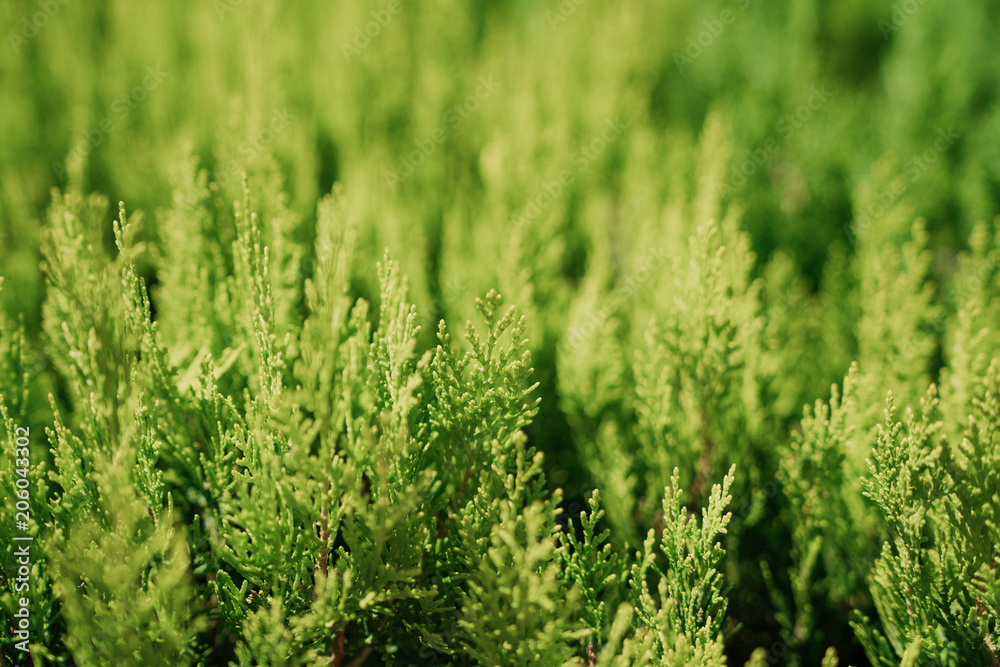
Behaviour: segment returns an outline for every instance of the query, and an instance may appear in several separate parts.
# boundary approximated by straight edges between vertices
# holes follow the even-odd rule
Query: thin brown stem
[[[352,661],[347,667],[361,667],[361,666],[372,652],[373,652],[373,648],[370,646],[366,646],[362,651],[358,658]]]

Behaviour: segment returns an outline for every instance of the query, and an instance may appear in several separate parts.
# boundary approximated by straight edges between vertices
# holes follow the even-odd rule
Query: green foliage
[[[629,573],[629,587],[638,614],[640,626],[649,632],[654,664],[703,665],[724,665],[722,631],[727,610],[726,591],[719,568],[726,551],[716,542],[725,532],[732,515],[723,511],[733,498],[728,494],[734,478],[735,465],[726,476],[722,485],[714,485],[700,525],[688,513],[681,501],[683,494],[676,469],[663,501],[662,533],[658,541],[655,532],[651,529]],[[659,602],[654,598],[648,578],[651,572],[658,574]],[[653,547],[657,543],[664,557],[663,568],[657,566]]]
[[[787,402],[810,390],[811,381],[785,390],[775,383],[798,364],[785,342],[805,325],[790,305],[816,309],[820,298],[802,292],[777,258],[763,279],[751,280],[751,253],[734,215],[694,228],[687,249],[664,265],[674,295],[619,294],[599,330],[627,334],[600,359],[586,356],[594,332],[565,339],[559,354],[567,370],[563,409],[595,458],[587,461],[600,487],[588,498],[589,511],[563,521],[563,491],[550,487],[546,457],[528,433],[540,413],[527,322],[493,290],[475,302],[483,325],[468,322],[461,342],[440,321],[436,348],[422,350],[417,310],[399,265],[386,255],[376,268],[380,289],[374,305],[356,293],[358,235],[339,190],[317,206],[312,260],[301,252],[282,221],[256,214],[248,180],[230,218],[211,208],[204,193],[205,172],[180,180],[174,215],[202,221],[190,230],[207,271],[170,273],[183,254],[178,245],[156,261],[170,281],[150,292],[138,271],[150,249],[138,217],[120,211],[112,226],[115,253],[103,233],[106,199],[56,193],[46,230],[43,346],[34,349],[20,327],[3,318],[2,415],[9,445],[19,424],[49,410],[48,454],[33,441],[32,531],[44,546],[32,565],[40,636],[52,642],[34,649],[37,658],[76,663],[275,664],[451,662],[455,664],[622,665],[725,665],[750,591],[768,596],[782,638],[747,656],[754,665],[785,655],[800,665],[813,656],[834,665],[843,630],[822,620],[830,613],[852,614],[855,636],[875,664],[993,664],[999,603],[996,567],[1000,360],[988,365],[994,284],[986,233],[979,230],[955,280],[958,315],[950,315],[925,285],[928,263],[921,229],[877,264],[854,263],[855,280],[836,290],[859,290],[858,364],[790,430]],[[892,391],[882,426],[870,424],[870,398],[886,383],[909,393],[928,376],[934,335],[954,340],[943,402],[932,384],[919,414],[897,422]],[[891,300],[868,295],[869,279],[908,297],[905,314]],[[788,560],[765,557],[759,538],[789,540]],[[47,383],[36,385],[29,374],[35,354],[51,362]],[[850,349],[850,343],[812,333],[810,341]],[[312,271],[293,280],[285,271],[308,260]],[[720,464],[730,465],[721,485],[708,487]],[[43,403],[35,393],[46,385],[58,388]],[[772,512],[786,524],[764,522]],[[700,523],[690,514],[705,504]]]
[[[608,541],[610,529],[596,534],[596,526],[606,513],[600,506],[600,492],[596,490],[588,501],[591,512],[579,514],[582,539],[577,538],[573,525],[560,535],[561,544],[559,552],[563,562],[562,575],[569,582],[577,584],[577,592],[581,595],[586,625],[591,633],[590,644],[600,645],[607,639],[605,635],[611,615],[609,610],[621,597],[625,574],[616,551]]]
[[[309,3],[287,7],[234,0],[164,3],[11,1],[1,5],[0,216],[0,540],[32,545],[25,571],[12,545],[2,561],[0,664],[109,665],[600,665],[998,665],[1000,646],[1000,218],[1000,135],[997,0],[932,3],[577,2]],[[22,596],[31,598],[30,656],[15,645]]]
[[[470,579],[468,597],[463,605],[461,625],[468,654],[480,664],[507,665],[563,665],[573,656],[573,640],[586,636],[590,630],[575,629],[578,603],[577,590],[566,591],[562,585],[552,532],[553,501],[529,505],[518,518],[514,516],[508,503],[501,504],[499,522],[494,527],[484,559]]]
[[[891,665],[896,657],[906,661],[934,660],[941,664],[995,664],[997,640],[996,565],[997,460],[994,437],[998,412],[997,391],[1000,387],[1000,364],[990,367],[983,398],[977,401],[961,446],[951,446],[940,416],[936,390],[932,385],[921,405],[921,417],[908,413],[905,422],[896,421],[894,403],[890,393],[870,468],[872,476],[865,480],[866,495],[874,501],[885,519],[889,533],[873,573],[872,592],[886,634],[872,630],[863,616],[856,618],[859,635],[874,663]]]
[[[69,529],[67,537],[54,536],[49,545],[53,592],[60,600],[62,617],[66,624],[65,645],[78,664],[122,664],[137,663],[160,665],[192,664],[195,638],[206,624],[193,590],[186,538],[173,528],[171,512],[160,512],[157,518],[150,517],[146,504],[135,498],[112,498],[107,499],[103,512],[105,521],[96,520],[79,522]],[[105,467],[109,474],[96,476],[96,481],[114,490],[119,480],[126,479],[133,462],[123,460]]]

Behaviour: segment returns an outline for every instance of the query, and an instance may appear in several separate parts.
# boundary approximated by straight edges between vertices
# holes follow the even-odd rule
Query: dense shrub
[[[1000,218],[997,3],[705,3],[349,2],[279,7],[260,2],[13,2],[0,7],[6,34],[0,61],[0,463],[4,628],[1,664],[332,665],[1000,665]]]

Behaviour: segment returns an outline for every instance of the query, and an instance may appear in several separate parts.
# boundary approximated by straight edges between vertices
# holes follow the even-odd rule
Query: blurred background
[[[660,210],[670,190],[693,175],[687,156],[710,111],[723,113],[732,146],[724,204],[738,204],[760,261],[782,247],[815,283],[831,244],[847,244],[858,190],[881,160],[903,164],[932,147],[940,129],[956,133],[955,144],[922,171],[903,195],[941,243],[959,244],[974,221],[992,219],[1000,196],[999,3],[984,0],[938,3],[927,0],[821,2],[817,0],[600,3],[594,0],[415,3],[408,1],[277,4],[247,0],[182,0],[166,3],[60,0],[6,0],[0,8],[4,36],[0,59],[0,228],[8,309],[33,317],[39,297],[36,232],[53,187],[65,187],[68,170],[78,169],[81,189],[100,191],[151,213],[170,204],[171,172],[190,150],[215,177],[237,186],[241,169],[276,160],[294,212],[311,217],[317,198],[340,180],[371,247],[388,246],[405,264],[419,300],[445,308],[494,281],[482,270],[469,279],[465,266],[495,266],[510,235],[507,224],[565,168],[574,171],[574,181],[539,215],[536,234],[558,236],[560,248],[550,248],[553,279],[580,276],[599,220],[649,215]],[[581,171],[572,158],[617,117],[628,125]],[[392,186],[387,174],[404,173],[416,159],[421,163]],[[763,165],[743,164],[764,149]]]
[[[54,188],[100,192],[144,214],[143,237],[154,251],[141,271],[156,292],[155,250],[179,183],[206,169],[218,221],[228,219],[244,172],[257,186],[263,215],[284,215],[304,249],[314,242],[316,201],[338,184],[359,233],[360,264],[353,292],[376,300],[375,264],[386,247],[407,274],[429,347],[439,318],[459,323],[474,316],[474,299],[495,286],[527,316],[542,408],[530,437],[547,456],[550,484],[565,487],[569,503],[600,482],[584,462],[588,435],[605,418],[567,400],[559,359],[575,354],[601,355],[635,332],[606,327],[636,291],[656,285],[648,279],[705,219],[737,216],[752,251],[749,278],[781,273],[806,303],[856,251],[856,241],[892,216],[926,219],[935,277],[946,276],[975,223],[992,220],[1000,209],[1000,0],[770,0],[622,0],[366,1],[271,3],[248,0],[183,0],[149,3],[103,0],[5,0],[0,9],[0,266],[2,307],[38,332],[44,289],[39,265],[40,232]],[[808,401],[827,396],[854,356],[849,321],[843,344],[818,351],[800,340],[800,357],[813,365],[802,386],[776,388],[771,398],[785,434]],[[776,636],[776,621],[764,614],[743,640],[750,649]],[[851,644],[843,619],[825,640]],[[608,376],[577,377],[573,382],[609,383]],[[604,330],[605,346],[583,341]]]

